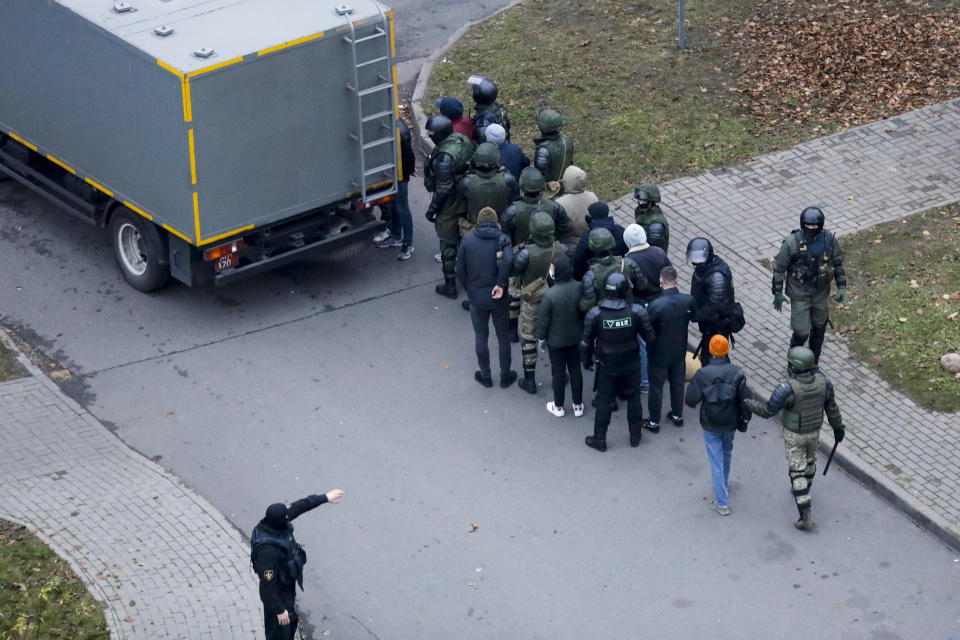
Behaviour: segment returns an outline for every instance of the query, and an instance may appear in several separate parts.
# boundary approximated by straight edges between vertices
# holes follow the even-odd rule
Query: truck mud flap
[[[310,253],[322,249],[332,249],[365,239],[370,237],[372,232],[385,227],[385,223],[378,220],[371,220],[363,225],[337,235],[331,238],[325,238],[288,251],[280,255],[264,258],[254,263],[224,271],[214,277],[215,284],[219,286],[234,282],[265,271],[274,269],[290,262],[307,257]]]

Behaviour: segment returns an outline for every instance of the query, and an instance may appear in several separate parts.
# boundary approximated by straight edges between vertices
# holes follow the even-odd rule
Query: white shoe
[[[398,260],[406,260],[411,259],[414,248],[411,244],[401,249],[401,251],[398,255]]]
[[[556,417],[560,418],[565,416],[565,411],[563,407],[557,407],[554,402],[547,402],[546,407],[547,411]]]
[[[573,407],[574,417],[582,417],[584,413],[584,404],[574,404]]]
[[[438,253],[434,255],[434,258],[436,262],[442,262],[442,257],[440,253]]]
[[[391,235],[389,229],[385,229],[375,235],[374,235],[372,239],[374,243],[379,243],[387,239]]]

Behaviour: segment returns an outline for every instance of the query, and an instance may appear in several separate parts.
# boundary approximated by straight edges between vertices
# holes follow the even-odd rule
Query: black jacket
[[[645,289],[634,292],[636,301],[640,303],[649,303],[660,295],[662,290],[659,284],[660,271],[666,266],[673,266],[663,250],[653,245],[646,248],[629,250],[626,255],[634,261],[645,278],[647,285]]]
[[[685,403],[692,408],[700,404],[700,423],[703,428],[712,431],[732,431],[749,421],[751,414],[745,403],[748,394],[745,376],[740,368],[731,364],[728,357],[712,358],[708,365],[700,369],[687,387],[685,395]],[[710,402],[711,398],[723,401],[718,405]]]
[[[590,260],[594,257],[593,253],[589,248],[589,235],[592,230],[598,228],[606,228],[612,233],[616,242],[616,247],[612,254],[622,256],[627,252],[623,239],[624,228],[616,223],[612,217],[607,216],[599,219],[591,219],[588,225],[588,229],[580,238],[573,257],[573,274],[575,279],[581,279],[588,269]]]
[[[456,260],[456,276],[466,290],[471,303],[481,308],[492,308],[500,304],[506,304],[510,298],[507,293],[508,281],[513,261],[513,252],[510,238],[500,230],[495,222],[486,221],[478,224],[476,230],[463,238],[460,244]],[[493,286],[501,286],[504,290],[504,296],[496,301],[490,297]]]
[[[508,142],[503,142],[499,147],[500,154],[499,159],[500,166],[503,166],[518,180],[523,169],[530,165],[530,161],[519,146]]]
[[[409,128],[402,119],[398,119],[397,121],[400,132],[400,146],[401,154],[402,174],[401,179],[406,182],[414,175],[416,163],[416,159],[412,144],[411,136]]]
[[[657,337],[654,345],[647,345],[648,360],[651,365],[659,367],[666,367],[684,360],[687,348],[688,324],[693,315],[693,298],[687,294],[680,293],[677,286],[664,290],[660,296],[648,304],[647,310],[653,330]]]
[[[544,295],[537,313],[537,335],[538,339],[547,341],[548,346],[556,348],[574,346],[580,341],[583,330],[583,317],[579,309],[581,290],[579,283],[569,278],[562,282],[556,282]]]
[[[293,616],[295,612],[293,608],[295,598],[296,576],[288,576],[288,554],[283,548],[273,544],[260,544],[251,549],[251,558],[253,567],[259,578],[259,592],[265,611],[273,615],[280,615],[286,610]],[[288,520],[292,521],[300,515],[327,502],[326,494],[318,495],[314,494],[292,503],[288,508]],[[271,537],[285,537],[289,532],[292,538],[292,524],[287,524],[288,530],[276,530],[262,519],[258,524],[251,538],[257,538],[256,530],[260,529]]]
[[[640,335],[648,345],[656,340],[646,312],[642,306],[628,303],[621,299],[604,299],[587,313],[584,319],[584,330],[580,345],[582,361],[587,365],[595,359],[595,351],[599,350],[599,359],[605,362],[609,359],[619,359],[639,356],[639,344],[636,339],[636,335]]]

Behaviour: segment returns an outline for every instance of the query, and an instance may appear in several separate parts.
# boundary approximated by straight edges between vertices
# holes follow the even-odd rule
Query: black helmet
[[[619,272],[614,272],[607,277],[604,287],[605,293],[605,297],[613,299],[625,299],[627,293],[630,288],[630,284],[625,275]]]
[[[701,237],[695,237],[688,243],[686,253],[686,260],[688,264],[695,264],[708,263],[712,261],[714,256],[714,251],[711,243],[708,239]]]
[[[437,145],[453,133],[453,126],[451,120],[445,116],[441,115],[434,115],[427,119],[426,128],[431,140]]]
[[[470,84],[472,84],[472,91],[473,99],[477,105],[490,105],[494,103],[498,95],[498,86],[491,80],[484,76],[470,77]]]
[[[791,374],[802,373],[808,371],[814,367],[816,363],[816,357],[812,350],[804,346],[795,346],[790,349],[787,356],[788,366],[788,370]]]
[[[825,222],[825,217],[821,209],[817,207],[807,207],[801,212],[800,221],[801,228],[805,228],[808,225],[816,225],[818,229],[822,230]]]

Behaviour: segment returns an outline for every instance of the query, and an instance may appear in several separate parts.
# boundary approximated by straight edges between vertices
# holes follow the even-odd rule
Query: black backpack
[[[702,421],[710,425],[721,426],[738,426],[741,421],[741,413],[736,401],[736,387],[721,376],[717,376],[712,381],[703,391],[703,398],[701,410]]]

